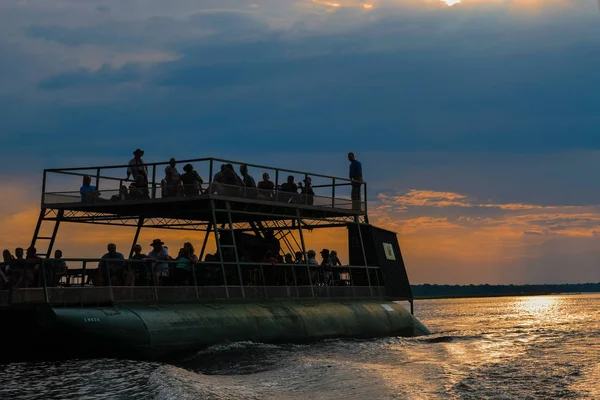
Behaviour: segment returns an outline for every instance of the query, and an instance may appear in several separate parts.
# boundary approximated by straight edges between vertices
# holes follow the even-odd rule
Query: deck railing
[[[345,178],[239,162],[216,158],[202,158],[177,161],[178,173],[183,174],[182,168],[186,164],[191,164],[204,181],[200,188],[181,185],[166,186],[161,183],[165,177],[165,169],[169,166],[169,162],[145,163],[148,170],[148,185],[140,190],[131,190],[132,178],[127,179],[127,165],[50,169],[44,170],[42,194],[42,206],[78,203],[136,202],[163,200],[174,201],[200,196],[230,197],[261,201],[273,201],[306,206],[349,209],[367,213],[367,182],[355,182]],[[245,165],[257,184],[261,180],[263,173],[268,173],[274,185],[274,191],[255,189],[243,186],[223,185],[214,181],[214,177],[224,164],[231,164],[240,178],[239,167]],[[294,183],[304,185],[307,178],[312,180],[313,195],[298,193],[283,192],[281,185],[286,182],[288,176],[294,176]],[[96,187],[100,194],[96,197],[83,198],[78,190],[85,175],[92,177],[92,185]],[[352,185],[360,185],[361,200],[353,202],[350,194]]]
[[[60,259],[29,259],[12,262],[7,273],[8,281],[0,285],[0,305],[23,304],[49,304],[61,306],[110,305],[133,303],[164,303],[191,302],[201,300],[311,298],[382,298],[385,292],[378,266],[338,266],[326,269],[322,266],[303,263],[295,264],[283,264],[244,262],[199,262],[191,267],[187,280],[176,281],[173,272],[180,261],[175,260],[153,261],[149,259],[139,260],[76,258]],[[156,274],[156,264],[170,264],[170,277],[161,277]],[[56,269],[59,260],[71,265],[64,271]],[[105,263],[106,267],[98,268],[99,261]]]

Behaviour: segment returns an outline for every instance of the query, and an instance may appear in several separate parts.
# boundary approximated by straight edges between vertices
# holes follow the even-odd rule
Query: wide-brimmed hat
[[[321,250],[320,254],[327,253],[328,255],[330,251],[328,249],[324,249],[322,250]]]
[[[138,148],[139,149],[136,149],[133,153],[134,155],[138,153],[141,153],[139,154],[144,155],[144,151]]]
[[[160,239],[154,239],[152,243],[150,244],[151,246],[156,245],[164,245],[164,241],[163,243]]]

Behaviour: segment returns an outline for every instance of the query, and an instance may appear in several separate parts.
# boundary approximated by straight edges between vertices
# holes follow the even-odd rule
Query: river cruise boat
[[[2,353],[2,358],[83,357],[115,357],[143,359],[161,359],[179,357],[218,343],[241,341],[272,343],[303,343],[333,338],[364,338],[425,335],[430,331],[413,316],[413,298],[396,233],[369,224],[366,182],[354,183],[350,179],[211,158],[178,161],[175,168],[186,165],[180,177],[167,162],[157,163],[44,170],[40,213],[27,257],[6,264],[10,281],[0,292],[0,338],[16,351]],[[59,228],[68,223],[126,226],[133,234],[130,248],[122,259],[113,251],[101,258],[55,258],[53,251]],[[198,234],[198,248],[169,249],[172,259],[165,257],[163,242],[154,240],[154,255],[139,256],[135,248],[142,229],[181,230],[187,235]],[[340,236],[347,237],[347,265],[341,265],[324,252],[324,265],[306,245],[308,232],[326,228],[342,230]],[[249,168],[254,176],[268,174],[256,188],[244,174]],[[354,196],[350,196],[351,186],[355,185]]]

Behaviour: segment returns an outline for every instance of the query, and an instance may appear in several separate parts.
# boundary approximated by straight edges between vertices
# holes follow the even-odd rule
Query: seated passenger
[[[118,252],[115,243],[109,243],[107,246],[107,253],[102,256],[99,262],[97,275],[94,279],[94,284],[97,286],[111,286],[120,285],[122,281],[122,273],[124,265],[124,255]]]
[[[262,173],[263,180],[258,183],[257,188],[259,189],[258,196],[260,199],[271,200],[273,199],[275,186],[271,180],[270,182],[270,177],[268,173]]]
[[[319,265],[318,261],[316,259],[316,252],[313,250],[309,250],[306,254],[307,260],[306,260],[308,265],[309,265],[311,277],[313,285],[322,282],[321,276],[320,272],[318,268],[312,268]]]
[[[333,278],[332,273],[332,264],[330,256],[330,253],[328,249],[323,249],[320,254],[321,254],[322,260],[321,265],[323,269],[324,278],[324,282],[328,284],[332,282]]]
[[[181,182],[182,182],[185,196],[194,196],[202,193],[202,186],[203,180],[195,170],[191,164],[186,164],[182,169],[186,172],[180,176]]]
[[[280,188],[281,192],[279,196],[279,200],[288,203],[293,203],[295,202],[298,189],[297,185],[294,182],[295,177],[291,175],[287,177],[287,182],[282,184]]]
[[[142,245],[136,244],[133,248],[133,255],[128,259],[137,261],[128,263],[126,278],[125,277],[126,282],[125,285],[146,285],[151,283],[150,268],[148,264],[140,261],[148,258],[147,255],[142,253]]]
[[[166,177],[161,181],[162,193],[162,198],[175,197],[181,196],[182,192],[181,181],[179,177],[175,177],[173,168],[167,166],[166,173]]]
[[[161,261],[170,260],[174,259],[168,254],[168,249],[160,239],[154,239],[150,246],[154,247],[152,251],[148,253],[148,259],[153,260],[152,266],[156,285],[159,285],[169,278],[169,264],[164,262],[160,263],[155,261]]]
[[[134,200],[141,200],[150,198],[147,183],[144,182],[144,178],[140,175],[135,177],[135,181],[130,184],[129,189],[129,194],[128,198]]]
[[[234,169],[232,164],[226,164],[223,173],[223,183],[222,183],[225,187],[225,195],[230,196],[242,196],[242,189],[244,186],[244,182],[237,174]]]
[[[301,204],[312,205],[314,204],[314,196],[315,194],[312,187],[312,181],[310,177],[306,177],[303,181],[305,184],[303,187],[301,183],[297,185],[300,187],[302,196]]]
[[[244,164],[240,166],[239,170],[242,176],[244,185],[245,185],[246,189],[246,193],[245,193],[247,198],[256,198],[256,184],[254,178],[248,173],[248,169],[247,165]]]
[[[80,189],[80,193],[81,197],[83,203],[95,203],[99,197],[100,193],[95,186],[91,185],[91,178],[88,174],[83,177],[83,184]]]
[[[123,201],[129,198],[129,195],[127,187],[125,185],[121,185],[121,186],[119,190],[119,194],[114,195],[111,197],[111,201]]]
[[[174,281],[175,285],[182,286],[190,286],[193,282],[192,268],[194,268],[198,261],[198,257],[194,253],[194,248],[192,244],[188,242],[186,242],[183,247],[180,251],[177,259],[178,263],[175,265],[174,274]]]
[[[62,259],[62,255],[63,255],[61,250],[56,250],[54,256],[55,260],[52,263],[52,269],[51,267],[52,274],[52,278],[53,286],[58,287],[64,276],[66,284],[67,271],[67,267],[66,262]]]
[[[46,271],[46,275],[51,266],[46,265],[42,267],[42,259],[37,256],[37,251],[35,247],[31,246],[26,250],[25,276],[27,287],[36,286],[42,286],[43,282],[43,277],[41,273],[42,268]]]

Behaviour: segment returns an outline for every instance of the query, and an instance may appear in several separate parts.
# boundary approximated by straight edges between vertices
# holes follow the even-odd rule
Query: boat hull
[[[13,359],[53,357],[110,357],[144,359],[166,359],[179,357],[218,343],[242,341],[269,343],[304,343],[334,338],[369,338],[391,336],[413,336],[429,334],[428,329],[402,306],[392,301],[354,300],[350,301],[272,301],[263,303],[217,302],[193,304],[152,305],[124,307],[56,308],[45,306],[19,310],[4,310],[0,317],[4,337],[16,345]],[[12,338],[5,337],[10,331]]]

